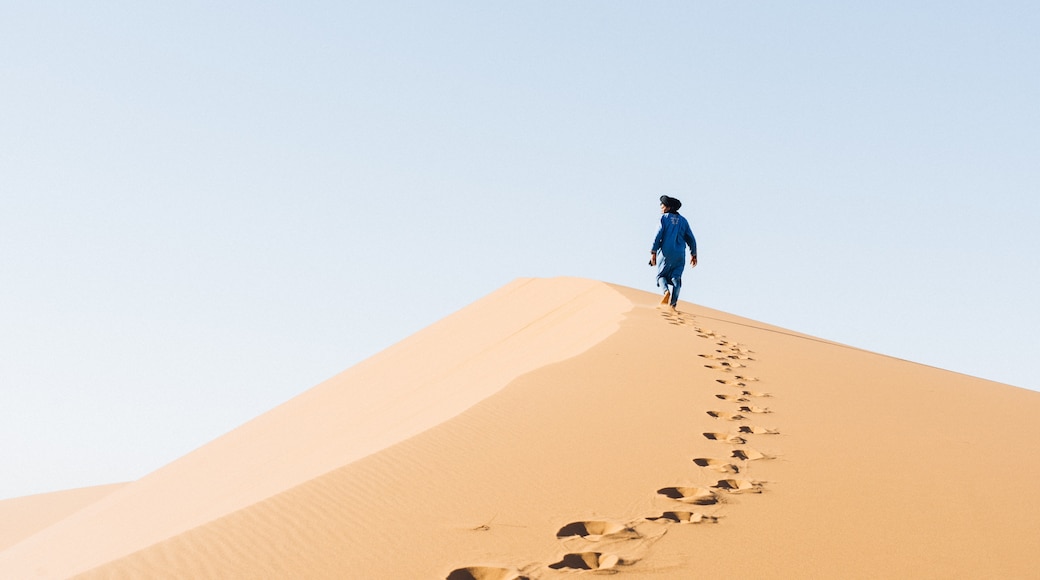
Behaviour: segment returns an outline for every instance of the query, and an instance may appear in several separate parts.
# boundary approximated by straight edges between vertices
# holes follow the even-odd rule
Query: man
[[[651,251],[650,266],[658,266],[657,284],[665,290],[661,305],[667,304],[675,310],[681,287],[681,278],[685,264],[686,245],[688,245],[691,253],[690,262],[691,267],[697,266],[697,251],[695,238],[686,219],[677,213],[682,204],[679,200],[665,195],[660,197],[662,215],[659,229]]]

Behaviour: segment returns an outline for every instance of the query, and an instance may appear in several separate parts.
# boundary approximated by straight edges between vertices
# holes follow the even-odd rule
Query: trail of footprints
[[[697,457],[692,461],[697,467],[717,472],[724,477],[711,486],[679,485],[660,488],[655,493],[676,503],[676,509],[628,522],[601,520],[577,521],[569,523],[558,530],[556,536],[564,545],[579,543],[579,550],[567,551],[557,561],[546,565],[552,570],[593,571],[599,574],[614,574],[638,560],[652,542],[662,536],[670,525],[710,524],[719,522],[718,506],[711,513],[696,510],[695,506],[716,506],[726,503],[729,495],[764,493],[767,482],[747,478],[750,462],[775,459],[747,445],[751,436],[779,435],[779,430],[747,423],[753,416],[773,413],[770,408],[758,405],[758,401],[773,396],[750,387],[760,379],[749,375],[735,373],[755,360],[752,350],[696,323],[692,315],[666,310],[661,313],[669,324],[692,327],[698,337],[712,341],[712,352],[698,355],[707,361],[704,367],[726,374],[715,382],[730,389],[715,395],[720,402],[732,404],[732,408],[707,409],[706,414],[720,422],[719,430],[702,434],[707,440],[727,445],[728,457]],[[446,580],[531,580],[541,566],[535,563],[522,570],[492,566],[472,566],[454,569]],[[630,543],[634,549],[624,549]]]

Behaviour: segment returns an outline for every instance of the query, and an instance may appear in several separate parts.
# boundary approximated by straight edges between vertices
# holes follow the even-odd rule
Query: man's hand
[[[691,267],[696,267],[698,262],[697,257],[696,255],[691,255],[690,262]]]
[[[652,266],[656,266],[657,264],[657,253],[655,252],[651,252],[651,256],[649,264]]]

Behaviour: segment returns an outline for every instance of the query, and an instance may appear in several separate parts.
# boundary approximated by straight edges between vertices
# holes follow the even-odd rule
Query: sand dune
[[[0,501],[0,551],[67,517],[86,506],[94,503],[126,484],[111,484],[71,490],[48,493]]]
[[[863,351],[682,302],[678,314],[659,310],[657,295],[580,279],[520,280],[141,480],[120,488],[0,553],[0,578],[143,578],[435,578],[493,580],[560,578],[582,573],[618,573],[635,578],[829,577],[866,578],[1030,577],[1036,574],[1031,549],[1040,544],[1040,495],[1033,491],[1040,469],[1039,394]]]

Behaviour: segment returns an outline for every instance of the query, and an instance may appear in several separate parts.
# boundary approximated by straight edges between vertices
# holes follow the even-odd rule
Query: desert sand
[[[111,484],[42,494],[0,501],[0,551],[65,518],[82,508],[95,502],[124,485],[122,484]]]
[[[660,309],[658,295],[590,280],[561,278],[519,280],[135,482],[0,502],[0,578],[310,578],[498,580],[563,578],[614,573],[633,578],[1035,578],[1040,532],[1040,452],[1039,393],[892,358],[684,302],[676,312]]]

